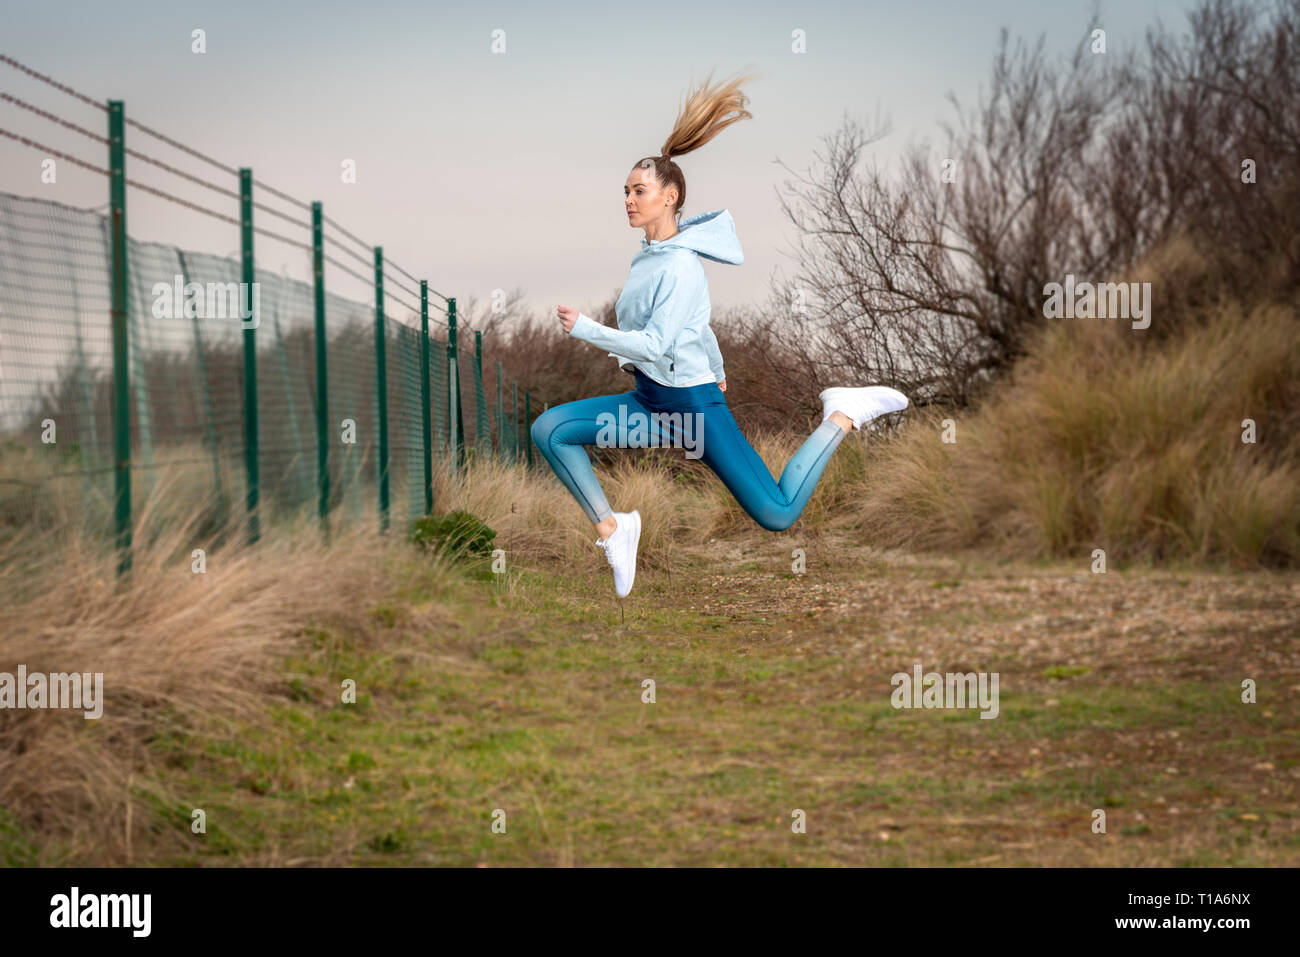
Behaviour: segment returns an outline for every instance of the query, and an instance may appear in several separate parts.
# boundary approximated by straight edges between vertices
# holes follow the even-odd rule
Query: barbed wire
[[[58,116],[26,102],[7,93],[0,92],[0,100],[4,100],[29,111],[43,118],[59,124],[94,139],[103,144],[107,145],[110,141],[106,137],[96,134]]]
[[[166,163],[126,146],[125,154],[151,164],[171,174],[221,194],[236,201],[241,199],[240,194],[173,167]],[[109,145],[108,139],[8,94],[0,92],[0,100],[6,101],[105,145]],[[310,226],[278,210],[261,203],[254,201],[254,208],[278,217],[304,229],[310,229]]]
[[[373,277],[367,277],[358,273],[343,263],[326,254],[322,259],[358,280],[365,285],[373,289]],[[385,284],[385,296],[411,310],[419,316],[419,306],[414,306],[408,301],[400,299],[388,290]],[[445,312],[435,305],[434,309]],[[441,324],[445,326],[446,322]]]
[[[354,258],[363,265],[373,269],[373,258],[368,258],[353,250],[336,242],[332,242],[327,234],[323,236],[325,243],[331,243],[341,251]]]
[[[394,261],[386,259],[385,262],[412,282],[419,284],[420,280],[413,276]]]
[[[373,245],[367,243],[356,236],[331,218],[322,214],[322,220],[340,233],[368,250],[373,250]]]
[[[232,176],[238,176],[238,170],[220,162],[127,116],[125,123],[147,134]],[[44,83],[89,105],[104,111],[108,110],[107,105],[28,67],[5,55],[0,55],[0,62],[10,66]],[[259,180],[254,179],[255,184],[269,193],[310,213],[310,205]]]
[[[89,105],[108,111],[107,105],[83,94],[76,90],[22,64],[8,56],[0,55],[0,63],[5,63],[60,91],[72,96]],[[238,176],[237,170],[219,162],[206,155],[183,144],[128,117],[124,119],[127,124],[185,153],[203,161],[231,175]]]
[[[237,226],[243,225],[238,219],[221,214],[137,181],[127,178],[126,182],[130,185],[201,213]],[[1,134],[102,175],[111,176],[111,171],[96,166],[0,127]],[[255,233],[270,237],[308,252],[313,252],[313,246],[287,238],[262,227],[254,226]],[[373,285],[373,279],[364,277],[326,254],[324,259],[368,285]],[[389,283],[404,291],[418,301],[418,294],[402,284],[390,279]],[[411,309],[410,303],[400,299],[386,289],[386,294]],[[345,248],[345,250],[365,263],[364,258]]]
[[[394,261],[385,258],[386,265],[390,265],[409,280],[418,285],[421,281],[404,269]],[[428,291],[432,294],[436,295],[446,301],[447,297],[439,293],[430,286]]]
[[[130,186],[216,219],[238,226],[243,226],[239,219],[230,217],[135,180],[126,177],[125,182]],[[0,134],[20,142],[28,146],[105,176],[112,176],[111,171],[94,165],[8,130],[0,128]],[[312,247],[261,227],[253,226],[254,233],[274,239],[310,252]]]
[[[325,240],[363,264],[369,266],[373,266],[373,258],[368,258],[325,234]],[[385,255],[384,262],[385,267],[391,267],[418,285],[420,281]],[[388,280],[418,300],[419,293],[399,283],[394,279]],[[448,298],[430,288],[429,292],[445,300]],[[323,221],[331,224],[336,225],[326,217],[322,217]]]
[[[416,321],[418,322],[420,315],[420,310],[418,305],[413,305],[392,295],[385,288],[385,296],[391,299],[409,311]],[[408,325],[403,320],[399,319],[395,316],[387,316],[387,318],[391,318],[399,322],[403,325]],[[411,325],[407,328],[414,328]]]
[[[211,217],[241,227],[239,220],[205,208],[147,185],[128,179],[127,184]],[[112,176],[111,172],[2,128],[0,134],[105,176]],[[255,225],[254,232],[299,248],[308,252],[314,252],[313,247],[293,240]],[[363,276],[332,257],[324,254],[323,259],[373,289],[373,277]],[[384,295],[418,316],[420,312],[419,306],[398,297],[385,284]],[[447,314],[446,309],[435,304],[429,312]],[[430,322],[446,328],[449,324],[445,321],[433,319],[431,314]],[[408,294],[410,290],[400,284],[392,282]]]
[[[110,171],[96,166],[92,164],[39,143],[21,135],[0,127],[0,134],[59,158],[106,176],[111,175]]]
[[[323,222],[329,225],[342,234],[373,254],[373,247],[345,229],[330,217],[322,216]],[[421,281],[392,260],[385,256],[385,265],[390,266],[414,283],[418,285]],[[348,248],[326,233],[326,241],[331,242],[338,247],[361,261],[368,261],[358,253]],[[448,298],[430,287],[429,291],[445,301]],[[410,290],[406,290],[413,295],[418,295]]]
[[[369,278],[363,276],[357,273],[347,266],[325,253],[323,260],[333,265],[344,272],[356,278],[366,285],[373,286],[373,277]]]
[[[108,112],[106,104],[95,100],[40,73],[20,63],[5,55],[0,54],[0,62],[11,66],[65,93],[83,101],[87,104]]]
[[[418,318],[419,312],[419,308],[418,303],[412,303],[408,300],[402,298],[391,291],[385,283],[383,291],[386,298],[413,312]]]
[[[129,117],[126,124],[182,152],[237,178],[239,171]],[[106,113],[108,106],[19,62],[11,57],[0,53],[0,62]],[[125,148],[125,153],[184,179],[233,199],[240,199],[239,194],[180,170],[131,148]],[[107,146],[108,139],[7,93],[0,93],[0,98]],[[0,133],[29,146],[102,175],[111,176],[111,172],[15,133],[0,128]],[[236,225],[242,225],[237,220],[128,178],[127,184],[193,210]],[[305,211],[311,211],[311,205],[254,178],[254,184],[268,193]],[[322,216],[322,220],[342,235],[368,250],[373,248],[330,217]],[[278,210],[255,201],[254,208],[283,219],[299,227],[311,227]],[[311,247],[255,225],[254,232],[309,251]],[[421,281],[390,259],[387,264],[417,285]],[[327,235],[323,238],[365,263],[364,258]],[[365,282],[370,282],[330,257],[325,257],[336,266]],[[392,284],[419,300],[418,293],[391,279]],[[429,286],[429,291],[446,302],[448,297]],[[446,308],[435,307],[446,315]]]
[[[394,279],[386,277],[386,286],[391,285],[397,287],[413,297],[417,302],[421,299],[419,293],[410,289]],[[385,258],[384,265],[386,266],[391,265]]]
[[[400,298],[390,291],[387,284],[385,283],[383,291],[386,298],[391,300],[410,312],[417,320],[420,315],[420,309],[418,303],[413,303],[408,300]],[[401,322],[396,316],[386,316],[395,320]],[[402,325],[407,325],[403,321]]]

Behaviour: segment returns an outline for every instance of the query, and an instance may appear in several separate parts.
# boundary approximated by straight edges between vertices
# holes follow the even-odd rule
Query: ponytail
[[[752,118],[752,114],[744,108],[748,101],[740,86],[753,77],[747,74],[710,86],[710,72],[709,80],[690,93],[680,109],[672,130],[661,148],[661,156],[641,159],[635,166],[642,168],[654,168],[657,181],[662,189],[677,188],[678,197],[674,212],[679,214],[686,200],[686,187],[684,175],[672,158],[696,150],[711,140],[724,128],[743,119]]]

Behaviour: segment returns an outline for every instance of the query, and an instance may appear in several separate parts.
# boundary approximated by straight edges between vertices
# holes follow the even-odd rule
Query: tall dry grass
[[[955,418],[956,442],[941,442],[942,411],[913,415],[907,429],[873,455],[860,490],[859,528],[882,545],[928,548],[987,546],[1000,553],[1034,557],[1076,555],[1104,547],[1111,559],[1233,564],[1240,567],[1290,565],[1300,558],[1300,318],[1294,310],[1276,305],[1259,306],[1248,314],[1229,304],[1171,338],[1147,344],[1123,320],[1066,320],[1046,328],[1013,373],[975,413]],[[1257,443],[1242,443],[1245,419],[1256,421]]]
[[[137,527],[155,532],[137,536],[131,573],[118,580],[115,555],[101,538],[87,538],[74,522],[51,548],[38,527],[7,540],[0,577],[0,669],[14,673],[21,663],[30,673],[83,672],[103,673],[103,717],[88,721],[79,710],[6,710],[0,713],[0,806],[32,832],[46,839],[40,863],[58,863],[60,853],[80,863],[126,864],[146,839],[154,852],[185,834],[183,827],[158,828],[157,807],[178,807],[194,797],[163,793],[147,745],[154,736],[184,730],[215,737],[231,733],[232,722],[266,715],[268,705],[291,694],[282,658],[301,649],[310,628],[328,626],[365,646],[377,631],[369,609],[395,588],[393,559],[399,540],[380,538],[376,523],[336,528],[330,545],[324,543],[312,515],[274,529],[256,547],[234,544],[208,551],[204,574],[193,571],[191,552],[210,541],[198,528],[206,513],[192,507],[189,521],[156,522],[157,514],[172,514],[186,497],[184,473],[165,474],[137,514]],[[421,570],[427,581],[450,581],[450,571],[433,555]]]
[[[491,459],[474,462],[466,475],[440,470],[434,483],[438,511],[467,510],[497,531],[496,545],[525,560],[547,562],[576,573],[607,573],[603,552],[593,546],[597,535],[577,503],[544,463],[532,471]],[[643,523],[638,560],[648,568],[670,567],[674,545],[703,543],[712,538],[757,527],[712,472],[701,462],[687,460],[681,450],[615,450],[596,465],[597,476],[614,511],[639,510]],[[846,476],[860,473],[863,467],[852,451],[840,452],[828,468],[826,478],[800,520],[810,528],[819,527],[835,507]],[[758,432],[751,436],[755,448],[777,474],[806,436],[794,437],[782,433]],[[852,449],[856,443],[847,439],[841,448]]]

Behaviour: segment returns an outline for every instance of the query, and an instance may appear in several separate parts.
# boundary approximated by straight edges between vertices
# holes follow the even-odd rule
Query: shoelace
[[[612,535],[609,539],[598,539],[595,544],[602,548],[606,553],[607,562],[612,566],[616,564],[614,552],[611,551],[609,546],[612,539]]]

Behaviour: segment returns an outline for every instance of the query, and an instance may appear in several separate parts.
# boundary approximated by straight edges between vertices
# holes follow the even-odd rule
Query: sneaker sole
[[[638,511],[634,510],[629,515],[629,524],[633,529],[630,544],[630,573],[626,591],[619,593],[616,588],[616,595],[621,598],[629,594],[634,584],[636,569],[636,558],[639,547],[639,540],[641,532],[641,518]]]

